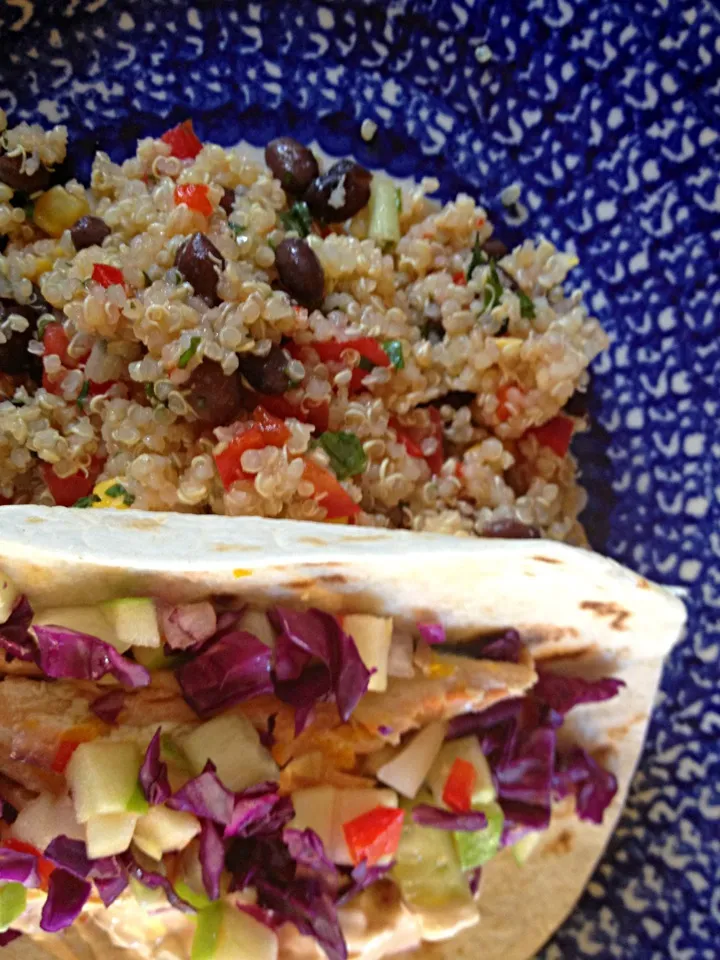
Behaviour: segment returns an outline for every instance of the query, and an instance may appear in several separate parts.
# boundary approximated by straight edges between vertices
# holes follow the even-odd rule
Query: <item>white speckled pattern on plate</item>
[[[596,367],[591,407],[597,426],[575,445],[593,503],[585,519],[594,545],[656,580],[688,587],[691,617],[688,635],[668,664],[647,747],[621,827],[576,912],[543,953],[545,960],[568,958],[717,958],[720,939],[720,627],[720,409],[720,13],[712,0],[530,0],[396,0],[265,3],[122,0],[0,1],[0,105],[18,119],[67,122],[81,171],[98,142],[120,157],[139,134],[154,133],[191,114],[201,135],[230,144],[243,138],[257,145],[283,131],[317,142],[331,154],[351,153],[398,176],[438,175],[447,195],[460,188],[473,190],[499,219],[500,191],[510,183],[522,185],[521,203],[499,231],[506,240],[540,232],[579,252],[582,281],[593,307],[612,336],[612,348]],[[381,133],[368,145],[359,136],[360,120],[375,119]],[[486,43],[493,60],[480,65],[474,51]]]

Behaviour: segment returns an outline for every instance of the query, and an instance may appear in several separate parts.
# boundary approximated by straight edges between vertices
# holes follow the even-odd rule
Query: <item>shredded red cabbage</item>
[[[556,732],[552,729],[540,727],[527,732],[519,737],[513,755],[499,764],[494,770],[500,798],[543,808],[551,809],[551,787],[554,768],[556,744]]]
[[[550,708],[563,716],[574,707],[583,704],[602,702],[615,697],[626,684],[620,679],[608,677],[593,681],[589,681],[582,678],[557,674],[538,669],[538,680],[531,693]]]
[[[258,897],[260,905],[273,910],[279,917],[295,926],[301,934],[314,938],[327,955],[328,960],[347,960],[347,948],[337,915],[337,909],[333,898],[325,891],[319,882],[308,878],[296,878],[289,888],[278,886],[263,879],[257,882]]]
[[[110,673],[122,685],[132,688],[147,686],[150,682],[149,672],[142,666],[125,658],[113,647],[95,637],[55,625],[36,625],[31,628],[37,640],[36,662],[46,676],[58,679],[98,680]]]
[[[146,800],[153,805],[159,805],[165,803],[171,793],[169,781],[167,764],[161,761],[161,728],[157,729],[148,747],[139,772],[139,782]]]
[[[278,634],[275,650],[275,691],[279,699],[296,707],[296,732],[300,732],[305,726],[315,701],[335,699],[342,720],[347,721],[368,687],[370,672],[364,664],[353,639],[343,631],[336,617],[316,609],[299,611],[277,606],[269,614]]]
[[[21,596],[17,601],[8,620],[0,626],[0,648],[4,649],[9,656],[25,661],[33,661],[35,655],[34,646],[28,632],[33,615],[33,610],[26,596]]]
[[[556,797],[561,798],[573,793],[576,800],[576,812],[579,819],[601,824],[605,810],[612,801],[617,791],[618,784],[615,776],[601,767],[587,751],[579,747],[575,747],[567,754],[558,756],[556,770],[553,780],[553,790]]]
[[[412,809],[412,819],[418,825],[442,830],[472,832],[484,829],[487,825],[487,816],[480,811],[453,812],[427,804],[419,804]]]
[[[249,632],[234,630],[221,636],[193,659],[177,668],[175,674],[187,702],[201,718],[210,717],[240,703],[274,691],[270,672],[272,651]]]
[[[81,840],[75,840],[61,834],[52,840],[45,851],[44,856],[57,866],[66,870],[79,879],[87,879],[93,867],[93,861],[88,858],[85,843]]]
[[[50,933],[56,933],[72,925],[81,912],[91,893],[91,884],[87,881],[79,878],[72,873],[62,868],[56,868],[50,875],[48,883],[48,894],[41,913],[40,926],[43,931]]]
[[[17,940],[23,934],[19,931],[10,929],[0,934],[0,948],[2,948]]]
[[[220,882],[224,864],[225,849],[223,841],[217,828],[210,820],[204,820],[202,826],[199,847],[199,856],[201,867],[203,883],[208,897],[213,901],[220,898]]]
[[[519,632],[514,629],[508,629],[498,633],[478,637],[468,641],[453,643],[446,643],[443,649],[443,653],[451,653],[475,659],[481,659],[517,663],[519,662],[523,645]]]
[[[353,868],[349,876],[350,884],[343,891],[336,901],[338,906],[347,903],[365,889],[371,886],[387,874],[394,867],[394,862],[386,865],[376,865],[368,867],[366,859]]]
[[[467,874],[470,891],[474,898],[479,893],[482,877],[482,867],[477,867]]]
[[[302,831],[295,829],[285,829],[283,833],[283,839],[291,856],[299,869],[298,873],[305,875],[309,873],[320,880],[327,892],[334,894],[337,892],[340,877],[337,867],[326,854],[322,840],[313,830],[307,829]]]
[[[416,624],[419,634],[425,642],[430,645],[445,644],[446,640],[446,631],[442,624],[426,622],[420,622]]]
[[[294,817],[294,811],[290,797],[281,797],[278,792],[279,787],[277,783],[267,781],[253,786],[235,795],[235,803],[230,822],[225,829],[224,838],[239,837],[244,838],[261,834],[270,834],[280,830]]]
[[[128,877],[124,874],[118,874],[117,876],[111,877],[95,877],[94,883],[99,896],[106,908],[110,907],[120,895],[124,892],[128,885]]]
[[[90,705],[90,710],[104,722],[110,725],[115,725],[124,706],[125,694],[123,690],[117,689],[101,696],[94,700]]]
[[[13,882],[19,883],[29,888],[35,888],[39,886],[38,864],[38,857],[31,853],[12,850],[4,847],[0,847],[0,881]]]
[[[148,888],[153,890],[160,889],[164,891],[170,905],[183,912],[190,913],[196,912],[194,908],[178,895],[168,878],[159,872],[146,869],[139,864],[132,854],[129,852],[122,855],[127,875]]]
[[[207,819],[226,827],[231,821],[234,808],[234,795],[221,782],[217,776],[214,764],[209,761],[200,775],[189,781],[167,800],[167,806],[172,809],[191,813],[201,819]]]

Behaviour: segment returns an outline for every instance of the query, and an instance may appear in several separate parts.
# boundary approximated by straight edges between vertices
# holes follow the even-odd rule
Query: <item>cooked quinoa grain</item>
[[[542,536],[582,543],[578,514],[586,502],[568,446],[583,421],[562,411],[569,400],[587,389],[589,365],[608,340],[577,294],[564,287],[575,260],[541,239],[510,250],[494,238],[485,211],[465,194],[442,206],[431,199],[438,182],[371,191],[372,175],[348,158],[324,170],[307,148],[285,137],[268,146],[269,170],[239,150],[200,143],[187,122],[156,140],[142,139],[134,157],[118,165],[99,152],[88,189],[76,181],[48,188],[51,170],[65,158],[67,133],[23,124],[10,130],[0,121],[0,230],[9,240],[0,261],[0,502],[93,506],[92,489],[115,479],[127,492],[132,508],[334,521],[481,536]],[[16,193],[29,184],[35,187],[32,207],[17,207]]]

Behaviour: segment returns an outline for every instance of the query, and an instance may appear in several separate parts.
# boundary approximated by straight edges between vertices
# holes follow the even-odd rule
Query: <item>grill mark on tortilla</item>
[[[608,729],[606,734],[609,740],[616,741],[622,741],[628,734],[633,726],[645,720],[645,714],[641,713],[637,713],[631,717],[624,723]]]
[[[612,618],[610,624],[611,629],[621,632],[627,629],[626,621],[630,618],[631,613],[614,602],[592,601],[584,601],[580,603],[580,609],[585,610],[589,610],[598,616]]]
[[[537,560],[536,561],[554,565],[561,565],[561,561],[556,559],[542,556],[535,556],[531,559]]]

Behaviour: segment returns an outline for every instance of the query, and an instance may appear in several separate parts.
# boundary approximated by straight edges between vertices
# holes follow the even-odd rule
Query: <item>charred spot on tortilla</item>
[[[595,601],[584,601],[580,603],[580,609],[593,611],[599,617],[611,619],[610,628],[619,632],[627,629],[627,622],[631,616],[630,612],[615,602]]]
[[[644,722],[646,718],[646,714],[642,713],[636,713],[624,723],[617,726],[611,727],[608,729],[606,734],[609,740],[614,741],[622,741],[627,737],[633,727],[638,724]]]
[[[543,852],[549,855],[563,856],[571,853],[574,845],[574,834],[567,828],[563,828],[556,837],[553,838],[543,846]]]
[[[557,565],[561,565],[562,561],[552,558],[536,555],[531,559],[548,564]]]
[[[319,581],[326,584],[332,584],[343,585],[352,582],[351,579],[343,574],[328,574],[326,575],[320,575],[316,578],[316,582]]]

